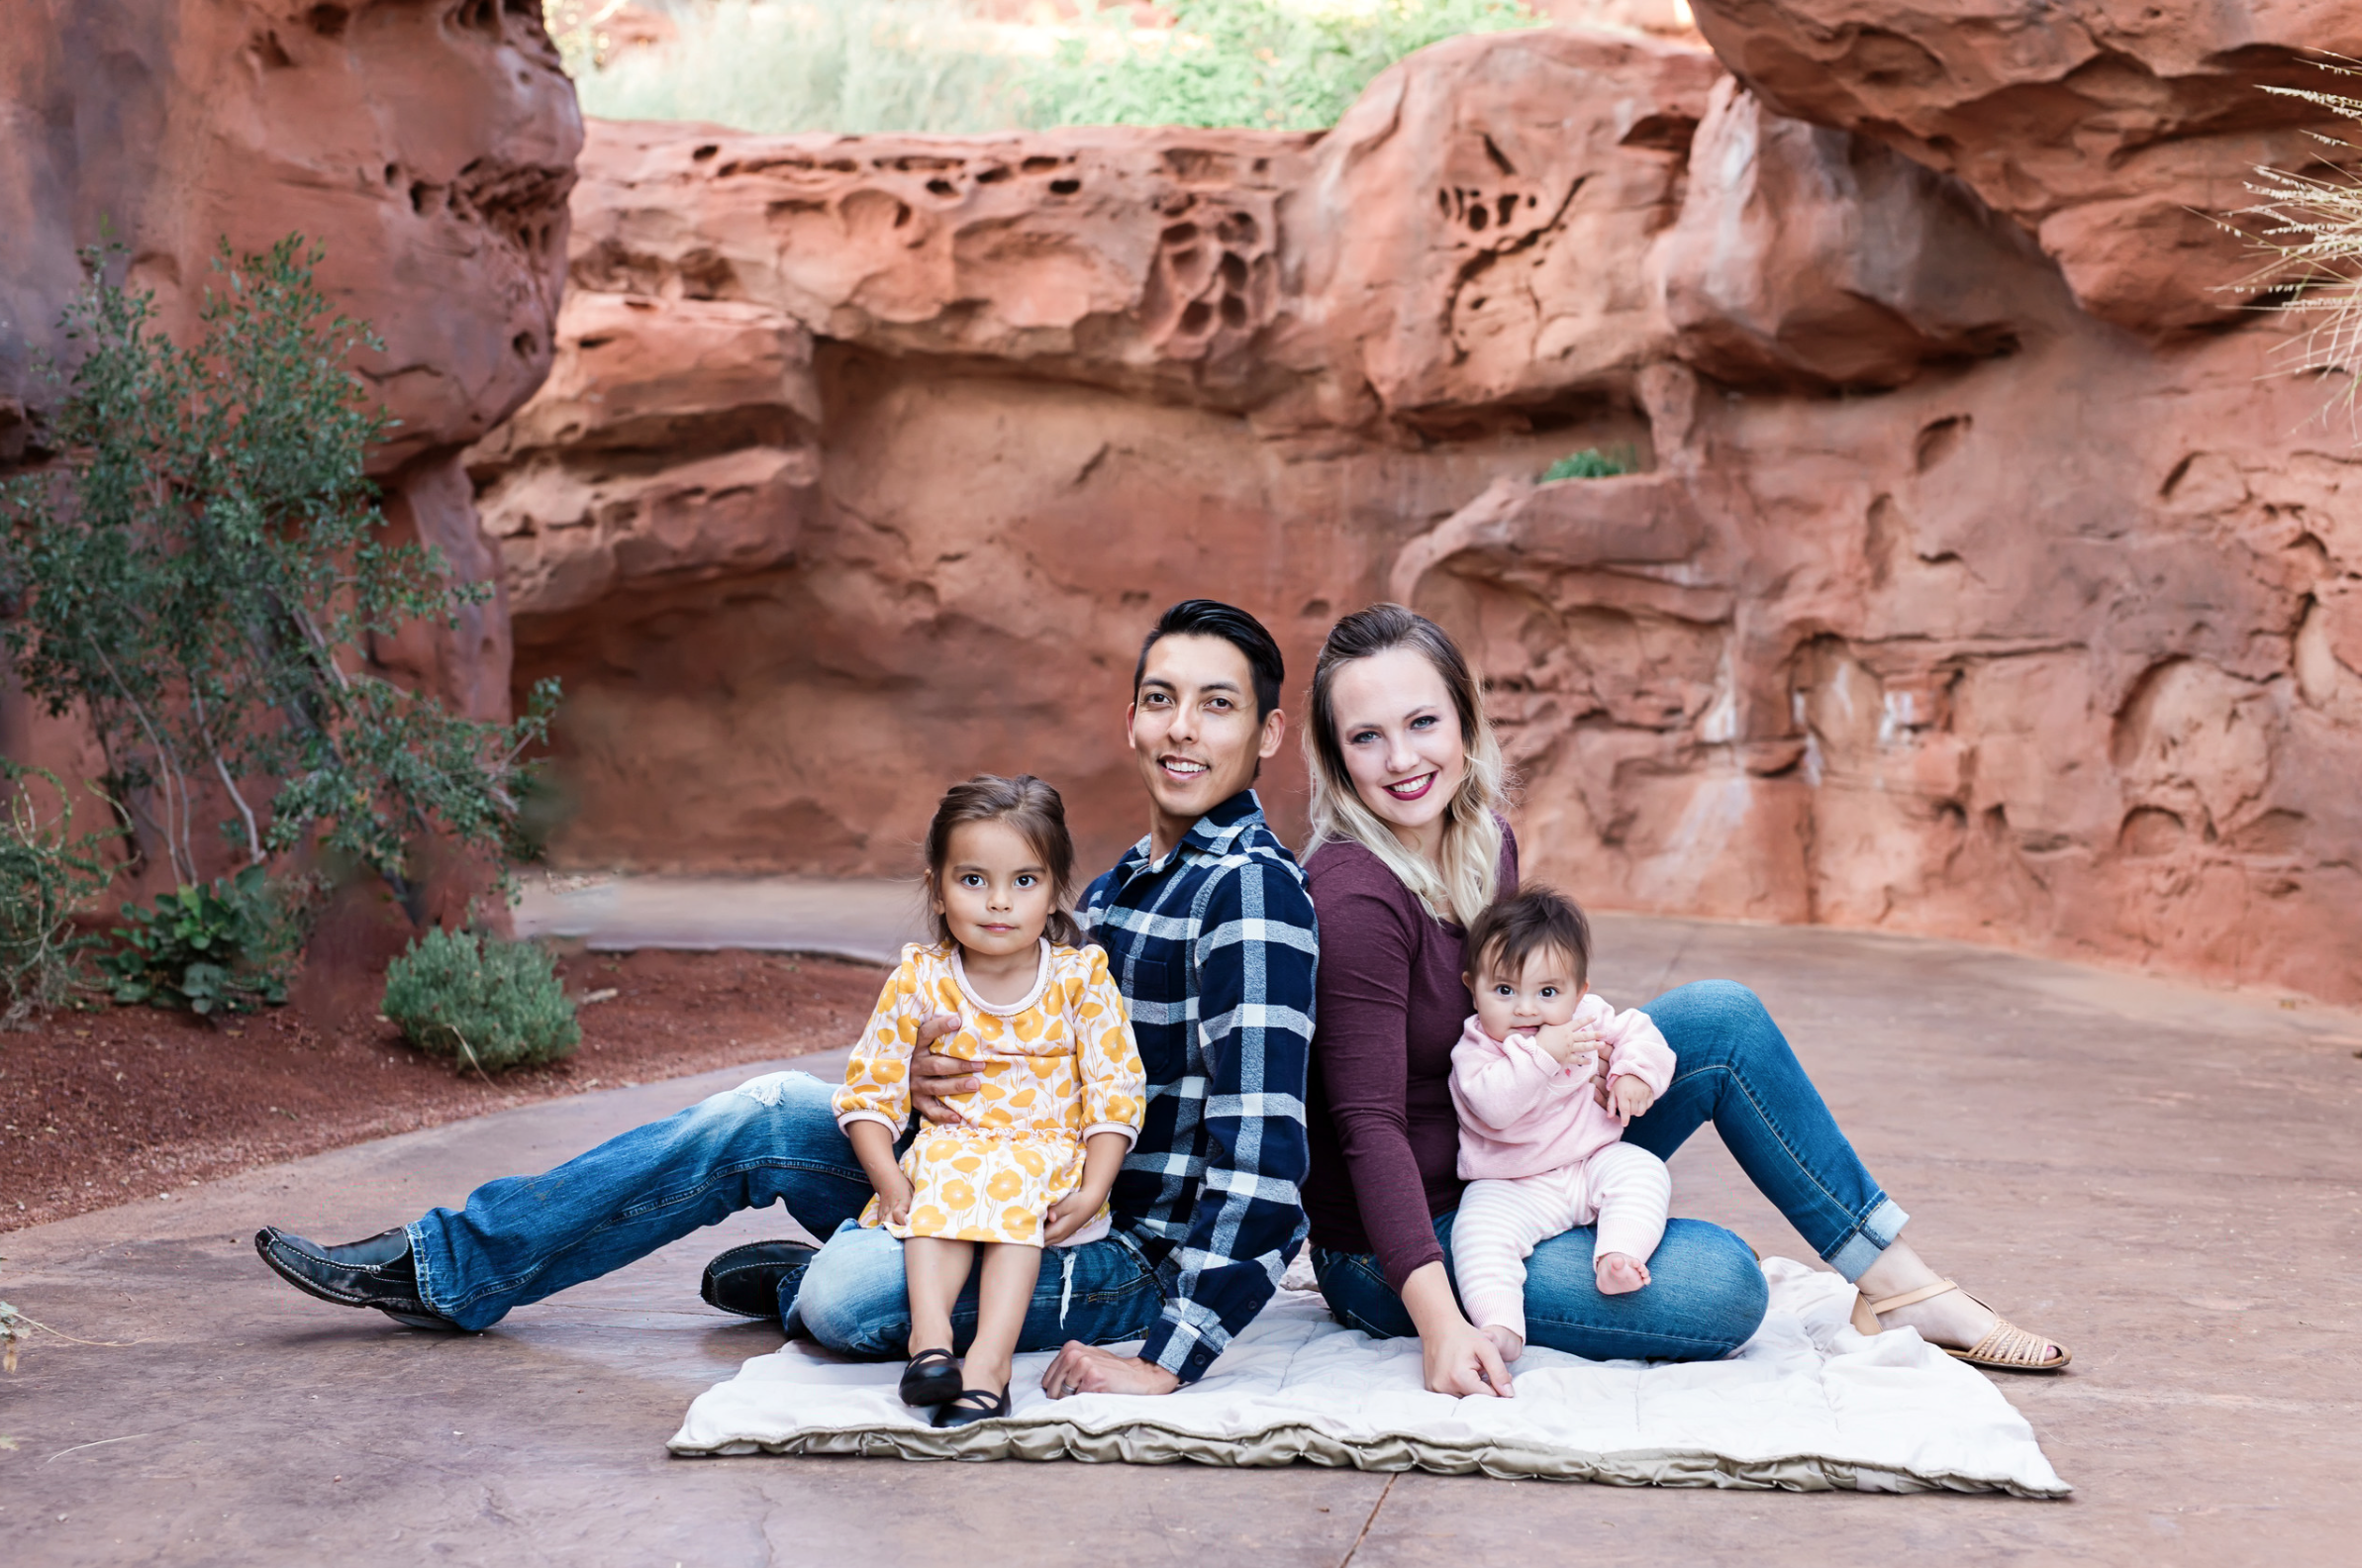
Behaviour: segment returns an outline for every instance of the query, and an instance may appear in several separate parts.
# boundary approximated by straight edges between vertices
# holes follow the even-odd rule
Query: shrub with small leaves
[[[382,1011],[417,1048],[489,1072],[556,1060],[569,1055],[581,1039],[573,1005],[564,995],[548,953],[534,945],[437,929],[415,942],[389,966]]]
[[[47,770],[0,758],[0,787],[15,786],[0,826],[0,1027],[17,1027],[38,1016],[80,1001],[88,987],[84,962],[93,938],[75,933],[72,920],[79,907],[108,883],[112,872],[101,857],[107,833],[72,834],[73,809],[65,788]],[[45,821],[30,785],[37,778],[57,796],[57,813]]]
[[[1572,453],[1551,464],[1541,476],[1544,483],[1573,479],[1588,479],[1619,476],[1636,471],[1638,464],[1636,453],[1625,445],[1606,450],[1593,446]]]
[[[123,946],[99,960],[117,1004],[182,1009],[204,1016],[251,1011],[285,1003],[287,979],[303,936],[301,901],[290,886],[274,882],[260,866],[253,866],[206,885],[185,885],[148,908],[127,903],[114,934]]]

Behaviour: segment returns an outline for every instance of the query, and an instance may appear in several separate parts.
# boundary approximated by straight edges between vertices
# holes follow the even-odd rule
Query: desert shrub
[[[538,689],[527,717],[510,726],[470,721],[373,671],[365,646],[424,619],[455,626],[459,609],[488,599],[490,585],[458,583],[439,551],[387,541],[364,458],[389,426],[349,366],[355,352],[382,347],[362,324],[335,316],[311,279],[322,254],[292,236],[261,255],[220,253],[194,344],[183,348],[152,330],[153,297],[108,280],[109,254],[85,251],[89,280],[64,317],[76,353],[48,432],[59,462],[0,487],[0,591],[13,610],[1,633],[24,690],[54,714],[87,713],[104,752],[111,787],[184,885],[197,885],[199,817],[221,811],[220,829],[254,866],[301,844],[377,872],[411,902],[415,849],[437,834],[491,852],[513,814],[522,748],[544,736],[555,688]]]
[[[389,966],[382,1011],[417,1048],[456,1059],[485,1072],[555,1060],[570,1054],[581,1038],[572,1003],[565,997],[548,954],[536,945],[436,929],[415,942]]]
[[[724,0],[712,7],[680,16],[678,41],[659,49],[635,50],[594,66],[577,46],[568,51],[584,112],[612,119],[701,120],[768,134],[822,131],[852,135],[887,131],[961,134],[1013,128],[1024,123],[1008,88],[1020,60],[996,47],[995,32],[956,0],[797,0],[766,4]]]
[[[1638,467],[1637,454],[1628,446],[1618,446],[1606,450],[1596,447],[1585,448],[1556,460],[1541,475],[1542,482],[1610,477],[1635,472]]]
[[[2273,254],[2274,260],[2236,288],[2290,315],[2302,332],[2284,350],[2283,363],[2290,372],[2342,377],[2324,413],[2339,409],[2362,431],[2362,176],[2350,167],[2362,153],[2362,146],[2317,133],[2313,139],[2334,151],[2309,170],[2258,167],[2248,189],[2259,203],[2234,215],[2230,226]],[[2262,91],[2307,102],[2362,125],[2362,97],[2268,85]],[[2362,64],[2320,62],[2320,68],[2335,76],[2362,77]]]
[[[116,1003],[187,1010],[203,1017],[284,1004],[287,980],[303,936],[303,903],[296,885],[271,879],[260,866],[251,866],[207,884],[185,885],[148,907],[126,903],[114,934],[121,946],[98,960]]]
[[[1026,72],[1019,81],[1028,122],[1037,126],[1120,124],[1310,130],[1331,127],[1376,75],[1405,55],[1453,36],[1534,26],[1538,19],[1513,0],[1167,0],[1176,25],[1170,30],[1133,31],[1123,9],[1087,12],[1079,36],[1059,43],[1048,63]]]
[[[550,0],[547,11],[586,111],[606,118],[705,120],[758,132],[953,133],[1099,124],[1314,129],[1330,126],[1376,74],[1407,53],[1457,34],[1537,25],[1519,0],[1166,0],[1172,28],[1134,29],[1129,6],[1090,4],[1070,26],[1046,27],[994,23],[979,0],[731,0],[674,11],[680,37],[668,45],[606,55],[598,48],[597,12],[578,0]]]
[[[84,964],[93,939],[75,932],[74,914],[111,879],[111,869],[100,856],[108,833],[73,833],[73,804],[57,778],[47,770],[0,758],[0,778],[10,790],[6,819],[0,823],[0,991],[6,994],[0,1027],[13,1027],[80,1000],[88,987]],[[45,822],[30,785],[36,779],[46,784],[58,800],[56,813]]]

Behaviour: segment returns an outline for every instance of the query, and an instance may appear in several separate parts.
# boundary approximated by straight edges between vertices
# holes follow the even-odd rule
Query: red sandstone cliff
[[[482,534],[457,454],[532,396],[549,368],[581,117],[532,0],[13,0],[0,35],[0,467],[38,453],[40,404],[50,392],[34,372],[34,355],[60,351],[53,326],[79,279],[75,249],[110,236],[129,247],[132,281],[156,292],[168,332],[192,321],[219,241],[257,250],[293,231],[327,246],[318,281],[344,311],[373,323],[386,351],[357,367],[400,425],[371,461],[394,525],[441,547],[462,576],[497,579],[497,557]],[[511,654],[506,607],[497,602],[465,613],[456,631],[419,629],[371,655],[478,717],[507,715]],[[77,731],[30,714],[13,694],[0,707],[0,744],[71,772],[86,761]]]
[[[521,677],[565,676],[562,753],[580,808],[557,847],[570,862],[899,874],[942,781],[975,768],[1033,768],[1065,786],[1094,859],[1136,831],[1136,799],[1117,742],[1132,649],[1154,607],[1190,592],[1234,597],[1270,619],[1299,676],[1335,614],[1387,594],[1427,607],[1469,640],[1509,731],[1530,865],[1603,905],[1930,931],[2361,1000],[2362,460],[2314,420],[2317,389],[2268,377],[2271,327],[2189,332],[2208,272],[2161,274],[2115,240],[2107,202],[2181,203],[2216,190],[2186,170],[2299,152],[2285,122],[2239,94],[2243,61],[2285,66],[2298,15],[2266,55],[2131,56],[2214,108],[2132,132],[2113,98],[2124,65],[2076,77],[2095,126],[2013,149],[2008,90],[1943,65],[1987,150],[1943,159],[1895,127],[1937,89],[1894,86],[1861,28],[1811,69],[1762,42],[1807,7],[1705,7],[1700,17],[1752,78],[1832,125],[1788,119],[1681,46],[1563,30],[1455,41],[1397,66],[1325,138],[1127,130],[975,140],[756,138],[692,127],[593,125],[580,185],[557,371],[539,400],[468,458],[510,571]],[[1570,448],[1622,443],[1645,472],[1536,487],[1532,476]],[[2030,69],[2027,27],[1998,55],[1899,8],[1918,47]],[[1300,821],[1295,763],[1265,781],[1285,820]],[[2041,168],[2057,201],[2011,182]]]

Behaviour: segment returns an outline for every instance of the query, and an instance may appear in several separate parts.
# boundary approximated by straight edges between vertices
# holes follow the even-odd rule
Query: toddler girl
[[[1035,1286],[1042,1246],[1075,1245],[1108,1232],[1108,1193],[1144,1114],[1145,1077],[1121,997],[1098,946],[1076,947],[1080,935],[1066,909],[1073,854],[1059,794],[1039,778],[981,775],[946,791],[925,840],[934,942],[907,946],[850,1060],[833,1108],[876,1193],[859,1220],[903,1239],[912,1328],[901,1396],[911,1404],[938,1406],[933,1424],[949,1427],[1008,1414],[1012,1355]],[[921,1127],[898,1164],[893,1145],[910,1117],[909,1066],[921,1023],[938,1013],[957,1015],[961,1029],[933,1049],[973,1063],[982,1088],[950,1100],[965,1125]],[[951,1314],[979,1244],[983,1247],[976,1326],[963,1367],[953,1361]]]
[[[1456,1285],[1470,1320],[1494,1339],[1505,1361],[1521,1356],[1525,1341],[1525,1260],[1540,1240],[1596,1221],[1595,1276],[1602,1294],[1626,1294],[1650,1283],[1646,1262],[1664,1235],[1671,1180],[1662,1159],[1620,1140],[1624,1123],[1646,1111],[1670,1080],[1676,1060],[1646,1014],[1616,1011],[1587,989],[1590,931],[1579,907],[1537,885],[1488,909],[1468,927],[1465,948],[1476,1009],[1453,1052],[1449,1087],[1462,1124],[1458,1174],[1468,1183],[1452,1229]],[[1613,1047],[1609,1110],[1596,1097],[1598,1045]]]

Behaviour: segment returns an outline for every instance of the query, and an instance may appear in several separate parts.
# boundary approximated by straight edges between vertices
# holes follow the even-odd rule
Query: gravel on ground
[[[214,1022],[142,1007],[59,1013],[30,1029],[0,1033],[0,1232],[47,1223],[283,1160],[555,1097],[637,1084],[847,1046],[875,999],[884,970],[845,960],[778,953],[648,951],[575,954],[558,961],[566,990],[581,999],[582,1045],[564,1062],[487,1077],[408,1047],[398,1029],[365,1013],[326,1025],[287,1007]]]

